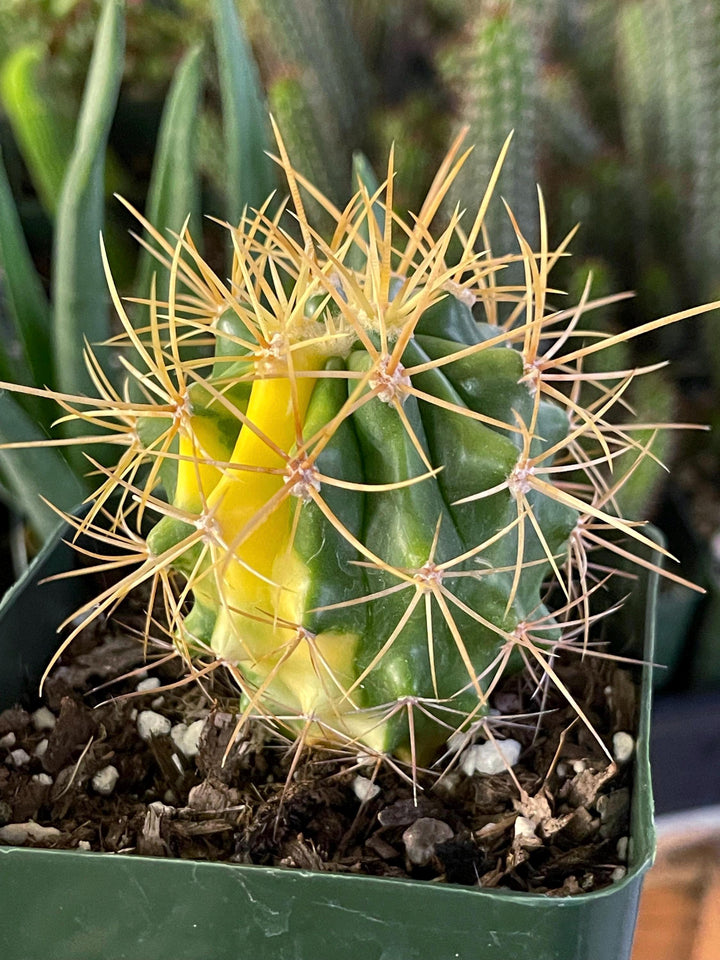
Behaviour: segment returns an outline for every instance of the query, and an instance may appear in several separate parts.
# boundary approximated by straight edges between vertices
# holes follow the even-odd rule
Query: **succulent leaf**
[[[50,216],[54,215],[66,168],[72,149],[71,131],[51,109],[50,101],[38,88],[37,71],[47,53],[43,43],[31,43],[18,48],[3,63],[0,72],[0,97],[24,156],[43,206]]]
[[[55,386],[52,354],[47,349],[47,341],[50,335],[50,308],[39,277],[34,267],[8,181],[3,161],[0,154],[0,266],[3,272],[3,292],[8,314],[13,323],[15,335],[21,346],[21,355],[13,358],[11,349],[0,349],[0,364],[7,379],[11,379],[10,370],[14,368],[14,380],[29,379],[30,373],[36,384]]]
[[[275,186],[271,164],[265,154],[267,139],[266,113],[259,78],[249,45],[232,0],[213,0],[214,33],[218,59],[223,110],[223,127],[226,144],[228,218],[233,222],[239,222],[244,205],[259,206]]]
[[[124,47],[124,0],[105,0],[100,21],[76,132],[75,145],[65,177],[57,211],[57,226],[53,255],[54,352],[56,358],[58,385],[69,393],[84,389],[91,393],[94,385],[85,365],[83,353],[84,338],[95,345],[107,339],[109,332],[109,306],[104,283],[104,273],[98,245],[104,222],[104,176],[106,147],[122,75]]]
[[[190,229],[194,231],[200,227],[200,212],[199,181],[196,165],[196,134],[202,77],[201,68],[202,47],[196,46],[187,53],[177,68],[166,101],[160,126],[156,151],[146,204],[146,216],[159,230],[180,232],[186,217],[190,216]],[[137,288],[139,297],[145,295],[150,287],[150,278],[157,263],[148,250],[144,250],[139,258]],[[167,282],[160,292],[167,296]]]

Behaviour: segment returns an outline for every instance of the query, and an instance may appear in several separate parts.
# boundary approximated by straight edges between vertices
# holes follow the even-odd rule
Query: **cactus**
[[[295,165],[300,168],[327,197],[337,196],[339,192],[338,182],[346,181],[349,158],[346,151],[340,162],[335,164],[333,154],[328,157],[326,144],[316,119],[316,114],[308,100],[303,84],[295,77],[289,75],[274,81],[268,91],[268,102],[272,113],[280,127],[286,131],[286,142],[288,153]],[[332,227],[332,221],[319,204],[310,200],[306,207],[309,217],[318,229],[326,230]]]
[[[242,693],[241,721],[253,714],[273,721],[305,742],[332,742],[417,764],[429,764],[453,730],[467,730],[487,712],[489,694],[503,672],[523,666],[553,679],[553,659],[560,649],[585,648],[589,596],[597,590],[591,551],[600,543],[627,555],[633,544],[650,544],[644,533],[615,511],[615,495],[646,453],[629,428],[609,421],[637,370],[582,375],[584,361],[639,334],[711,308],[688,310],[624,333],[586,338],[577,323],[591,305],[587,286],[577,307],[555,310],[548,305],[549,273],[564,248],[549,250],[542,200],[537,254],[517,231],[527,283],[520,296],[498,285],[504,263],[477,252],[483,217],[500,170],[499,160],[474,220],[460,229],[458,215],[434,238],[432,222],[463,162],[456,141],[416,218],[404,222],[393,210],[394,160],[391,152],[385,184],[370,194],[364,182],[342,212],[296,174],[278,140],[300,239],[279,213],[249,212],[231,233],[235,253],[231,282],[225,283],[203,262],[186,232],[173,244],[156,233],[159,256],[169,264],[169,299],[150,294],[150,327],[136,331],[111,283],[111,290],[134,360],[127,366],[134,386],[121,395],[97,375],[98,398],[61,399],[68,414],[85,423],[84,447],[111,439],[123,451],[115,467],[105,469],[87,516],[74,524],[114,550],[93,549],[100,567],[131,569],[84,611],[98,617],[142,581],[163,599],[169,635],[195,675],[224,664]],[[301,184],[337,223],[330,242],[313,232],[304,213]],[[634,453],[623,477],[602,470]],[[596,392],[585,409],[577,401],[583,384]],[[498,326],[498,302],[506,302],[510,319]],[[196,342],[213,345],[212,356],[197,355]],[[191,299],[177,295],[178,285],[192,289]],[[550,605],[547,581],[558,585]],[[608,530],[626,540],[617,547]],[[113,508],[110,527],[101,518]]]
[[[297,176],[285,158],[296,220],[260,205],[275,183],[264,163],[266,113],[256,71],[233,0],[214,0],[213,10],[226,146],[216,165],[225,179],[227,216],[234,253],[231,283],[219,280],[186,232],[177,247],[165,238],[198,203],[192,148],[201,79],[197,50],[178,72],[175,107],[160,145],[160,171],[143,226],[168,268],[149,290],[154,262],[141,262],[144,304],[127,319],[127,394],[108,383],[95,360],[87,378],[77,347],[90,314],[72,307],[78,292],[93,294],[96,341],[105,338],[102,288],[76,266],[94,242],[80,235],[72,191],[64,194],[55,282],[58,356],[64,351],[65,394],[99,385],[103,395],[97,408],[70,403],[93,441],[96,424],[111,424],[121,463],[108,468],[85,527],[94,531],[113,489],[120,496],[112,533],[142,565],[118,589],[145,577],[164,593],[170,629],[186,656],[227,662],[243,692],[246,713],[273,714],[297,732],[362,741],[368,749],[427,759],[450,730],[481,714],[495,677],[524,659],[545,670],[590,588],[584,554],[608,528],[642,543],[636,499],[659,448],[654,424],[626,431],[620,422],[624,401],[634,402],[630,357],[613,378],[612,365],[592,362],[663,322],[607,337],[578,319],[589,306],[563,315],[570,332],[552,325],[559,294],[550,290],[549,273],[559,262],[538,220],[533,181],[550,120],[567,192],[596,200],[585,217],[618,251],[618,189],[632,197],[622,159],[605,152],[594,109],[568,110],[584,93],[572,71],[543,74],[547,60],[540,14],[525,2],[477,2],[478,17],[456,33],[432,80],[445,80],[478,146],[463,164],[456,144],[415,224],[393,214],[404,185],[388,183],[380,193],[366,180],[347,208],[339,210],[351,149],[362,135],[371,88],[354,45],[352,16],[328,1],[240,5],[248,34],[258,48],[247,12],[278,28],[281,63],[270,63],[269,99],[287,134],[288,153],[315,186]],[[86,463],[70,421],[61,427],[69,458],[38,440],[24,464],[32,486],[12,469],[38,403],[50,393],[30,388],[0,398],[13,417],[2,429],[3,482],[34,502],[34,523],[46,533],[54,519],[36,505],[46,477],[64,477],[60,506],[70,509],[89,486],[64,468]],[[448,101],[422,91],[418,104],[392,104],[383,129],[421,129],[413,166],[423,167],[446,132],[426,136],[426,105]],[[91,183],[75,174],[96,236],[100,222],[100,169],[113,97],[108,95],[96,133]],[[454,207],[473,203],[489,178],[492,183],[476,223],[460,229]],[[29,356],[27,383],[60,385],[35,373],[49,358],[41,351]],[[516,139],[501,174],[494,165],[502,138],[513,125]],[[0,254],[18,256],[11,221],[4,217]],[[546,582],[555,579],[565,600],[553,616],[546,600]],[[9,289],[11,303],[33,300],[18,272]],[[579,178],[580,157],[602,178],[591,192]],[[28,309],[20,340],[37,341],[38,323]],[[283,390],[289,415],[285,433],[273,433]],[[285,377],[269,377],[287,347],[292,358]],[[431,241],[431,224],[437,211],[451,226]],[[640,156],[648,132],[643,126],[629,147]],[[610,2],[581,4],[599,17]],[[0,352],[0,375],[10,380],[11,365]],[[103,64],[118,78],[118,51]],[[690,122],[676,106],[667,123]],[[516,220],[505,213],[497,193],[508,199]],[[649,70],[647,56],[632,69]]]
[[[648,455],[631,469],[636,457],[635,450],[629,450],[618,457],[615,466],[618,475],[627,477],[615,496],[616,502],[623,515],[629,519],[642,520],[658,503],[666,475],[664,464],[672,461],[679,433],[677,429],[656,429],[652,424],[670,422],[677,416],[677,401],[675,392],[669,379],[658,369],[650,375],[637,378],[628,386],[625,396],[637,417],[644,425],[635,429],[634,440],[647,448]],[[605,308],[598,308],[587,318],[586,329],[599,332],[618,329],[616,313],[617,304],[611,294],[614,287],[611,271],[603,260],[581,261],[575,267],[568,290],[569,297],[579,299],[590,276],[594,293],[597,298],[607,298],[608,304]],[[588,374],[600,374],[633,366],[630,345],[626,342],[620,342],[589,358],[585,368]],[[588,404],[593,400],[588,385],[579,398]],[[689,429],[692,425],[682,424],[682,428]]]
[[[453,43],[439,60],[440,74],[457,97],[457,126],[467,125],[474,145],[473,153],[450,195],[451,202],[466,203],[467,198],[477,194],[490,175],[496,157],[509,130],[515,130],[514,150],[502,173],[498,193],[509,202],[523,231],[534,243],[536,238],[532,234],[536,224],[534,186],[537,180],[538,132],[539,35],[541,24],[537,11],[521,0],[504,3],[485,0],[480,3],[473,23],[467,27],[468,35],[463,41]],[[489,211],[487,221],[496,251],[503,254],[515,249],[515,235],[497,197]]]
[[[631,161],[635,165],[638,182],[646,181],[656,185],[656,196],[646,199],[644,246],[660,248],[651,252],[672,263],[676,274],[678,258],[682,268],[680,279],[704,296],[713,296],[718,288],[717,265],[720,248],[717,226],[720,191],[720,166],[717,155],[720,144],[720,115],[716,95],[720,66],[720,16],[715,4],[700,4],[685,0],[663,0],[657,4],[639,0],[621,7],[617,19],[620,103],[622,118]],[[704,329],[705,344],[716,384],[720,380],[716,333],[712,317]],[[669,209],[670,226],[650,220],[658,205],[658,196]]]

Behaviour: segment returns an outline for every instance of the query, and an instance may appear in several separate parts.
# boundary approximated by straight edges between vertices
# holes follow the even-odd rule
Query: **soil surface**
[[[0,843],[275,866],[417,879],[565,895],[598,889],[622,878],[626,871],[633,741],[636,718],[636,687],[632,672],[611,660],[575,658],[561,669],[563,679],[618,761],[612,763],[563,697],[548,689],[540,731],[533,685],[521,677],[509,678],[494,694],[494,707],[502,713],[477,732],[474,743],[462,743],[432,774],[418,771],[415,784],[409,771],[366,760],[316,752],[301,753],[256,722],[236,737],[231,691],[216,671],[203,683],[178,683],[177,660],[146,655],[133,630],[115,623],[89,627],[74,643],[47,681],[42,709],[17,707],[0,713]],[[490,736],[489,745],[516,740],[519,759],[512,769],[492,774],[473,772],[471,757]]]

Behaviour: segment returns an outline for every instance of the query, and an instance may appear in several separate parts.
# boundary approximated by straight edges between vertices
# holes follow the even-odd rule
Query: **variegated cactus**
[[[75,525],[116,549],[98,564],[131,569],[90,606],[96,616],[145,580],[164,598],[168,632],[194,673],[225,664],[242,693],[242,716],[260,715],[307,739],[343,743],[415,763],[429,763],[448,736],[485,716],[490,692],[504,672],[523,665],[554,679],[554,652],[587,642],[589,597],[606,574],[593,572],[592,550],[614,532],[626,539],[620,553],[647,542],[642,530],[618,517],[613,498],[625,480],[611,469],[622,458],[628,476],[647,451],[615,417],[635,370],[582,374],[584,359],[641,332],[708,308],[685,312],[616,336],[582,332],[581,317],[591,306],[586,288],[578,306],[563,307],[548,278],[564,247],[548,250],[544,208],[540,197],[540,249],[534,253],[518,230],[518,253],[499,261],[480,251],[483,217],[501,166],[499,160],[475,217],[461,229],[459,214],[435,234],[433,221],[464,160],[456,141],[417,216],[404,221],[393,209],[394,160],[391,153],[385,184],[376,189],[363,183],[345,209],[340,211],[294,171],[278,138],[295,218],[266,206],[229,228],[235,252],[231,279],[226,283],[203,261],[186,232],[173,245],[143,220],[169,270],[169,299],[149,293],[149,327],[135,330],[117,293],[113,299],[124,326],[130,387],[119,395],[90,360],[99,397],[61,401],[68,413],[89,425],[83,442],[113,440],[122,452],[114,469],[106,469],[88,514]],[[328,241],[313,231],[304,213],[303,192],[324,206],[336,229]],[[512,259],[523,265],[525,285],[503,286],[503,270]],[[580,387],[595,391],[586,408],[579,404]],[[551,611],[547,602],[547,581],[556,582]],[[110,528],[100,515],[113,504]],[[499,304],[509,318],[498,324]]]

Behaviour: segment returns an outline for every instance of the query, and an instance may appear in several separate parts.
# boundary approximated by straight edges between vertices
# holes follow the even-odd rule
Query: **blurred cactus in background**
[[[346,201],[352,152],[361,145],[370,108],[370,82],[363,56],[349,18],[349,5],[326,0],[245,0],[241,5],[253,38],[271,109],[281,127],[288,130],[288,151],[297,167],[338,205]]]
[[[683,0],[661,0],[655,4],[639,0],[621,7],[618,20],[618,35],[620,103],[625,137],[637,184],[650,184],[651,194],[645,210],[644,241],[651,252],[675,264],[674,278],[704,295],[720,288],[720,106],[717,93],[720,76],[720,10],[717,5]],[[712,375],[720,387],[720,350],[713,317],[706,324],[705,343],[712,358]],[[657,220],[657,207],[665,203],[667,231],[661,234]]]
[[[536,186],[539,175],[539,141],[538,118],[539,82],[543,8],[530,2],[503,3],[496,0],[481,0],[470,5],[471,12],[458,37],[440,52],[438,60],[439,75],[450,90],[454,107],[455,128],[467,126],[474,149],[449,198],[450,202],[462,206],[481,190],[481,184],[487,181],[508,131],[514,131],[513,149],[501,175],[498,192],[486,219],[487,230],[497,249],[505,254],[516,247],[515,233],[500,198],[509,204],[521,229],[533,245],[537,242],[536,212],[537,204]]]

